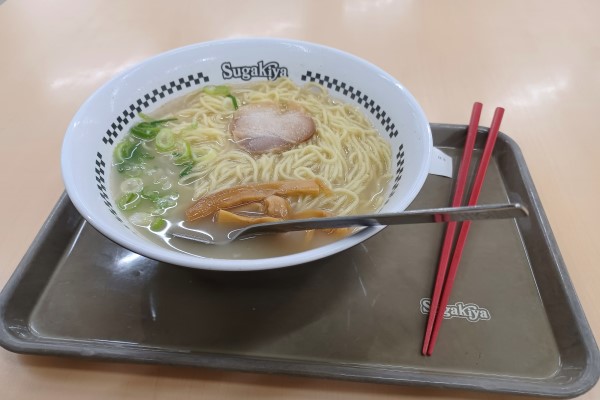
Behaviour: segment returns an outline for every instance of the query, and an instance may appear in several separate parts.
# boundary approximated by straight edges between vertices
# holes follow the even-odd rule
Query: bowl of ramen
[[[61,166],[66,190],[74,205],[86,220],[108,238],[137,253],[167,263],[194,268],[237,271],[277,268],[309,262],[348,249],[377,233],[382,227],[295,232],[247,239],[220,246],[201,244],[170,235],[173,229],[200,231],[217,238],[240,226],[279,220],[368,213],[403,211],[418,194],[429,172],[433,148],[429,124],[416,100],[397,80],[379,68],[355,56],[328,47],[299,41],[260,38],[217,41],[197,44],[160,54],[117,76],[95,92],[79,109],[66,131],[61,154]]]

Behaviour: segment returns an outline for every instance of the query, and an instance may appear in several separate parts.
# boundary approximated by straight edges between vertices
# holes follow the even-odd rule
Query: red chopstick
[[[428,349],[434,322],[437,314],[440,297],[445,280],[457,224],[456,222],[449,222],[446,229],[435,282],[429,312],[426,331],[422,351],[423,355],[427,354]],[[452,202],[452,207],[457,207],[461,205],[467,180],[471,160],[482,108],[482,103],[476,102],[473,106],[462,158],[459,167],[455,189]]]
[[[444,314],[452,289],[468,233],[471,225],[470,221],[464,221],[461,226],[455,248],[442,292],[440,301],[435,318],[429,343],[426,351],[426,355],[431,355],[435,346]],[[480,194],[483,183],[497,137],[504,112],[504,108],[498,107],[495,111],[484,149],[482,156],[475,178],[468,205],[476,205]]]

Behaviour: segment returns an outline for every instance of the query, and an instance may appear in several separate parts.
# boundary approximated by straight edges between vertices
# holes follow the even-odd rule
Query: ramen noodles
[[[298,86],[287,78],[276,81],[224,86],[207,86],[193,93],[171,101],[150,116],[140,114],[141,119],[115,147],[111,179],[112,196],[117,206],[129,222],[154,241],[194,255],[222,258],[252,258],[284,255],[337,240],[342,232],[290,233],[269,238],[261,237],[221,246],[209,246],[170,237],[168,233],[171,226],[206,232],[218,236],[241,225],[286,219],[370,213],[381,209],[391,175],[391,152],[389,144],[381,137],[363,113],[354,106],[332,98],[324,87],[315,83]]]

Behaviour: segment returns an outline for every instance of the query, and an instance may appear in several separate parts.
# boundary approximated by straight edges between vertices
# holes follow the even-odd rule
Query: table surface
[[[595,209],[600,201],[600,168],[594,166],[600,144],[600,135],[593,119],[600,110],[600,1],[426,1],[359,0],[331,1],[168,1],[34,1],[0,0],[0,78],[1,142],[5,151],[0,171],[1,203],[3,228],[0,234],[0,286],[9,278],[64,189],[59,166],[61,142],[68,123],[84,100],[111,77],[152,55],[184,45],[216,39],[251,36],[283,37],[315,42],[345,50],[366,59],[397,77],[417,98],[431,122],[467,123],[473,101],[483,101],[482,125],[489,125],[495,106],[507,108],[502,128],[520,145],[586,315],[596,336],[600,335],[600,267],[600,232],[586,210]],[[0,385],[3,399],[146,399],[239,398],[402,399],[500,399],[506,396],[428,388],[416,388],[150,365],[134,365],[14,354],[0,349]],[[600,399],[600,385],[580,398]]]

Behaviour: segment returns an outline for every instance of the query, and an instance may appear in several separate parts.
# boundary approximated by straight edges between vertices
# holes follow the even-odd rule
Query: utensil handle
[[[499,219],[523,217],[528,215],[528,209],[519,203],[505,203],[498,204],[427,209],[401,212],[397,213],[388,213],[365,215],[344,216],[294,220],[270,223],[258,224],[234,231],[235,237],[248,236],[256,234],[318,229],[327,229],[358,226],[371,226],[432,223],[472,220]]]

